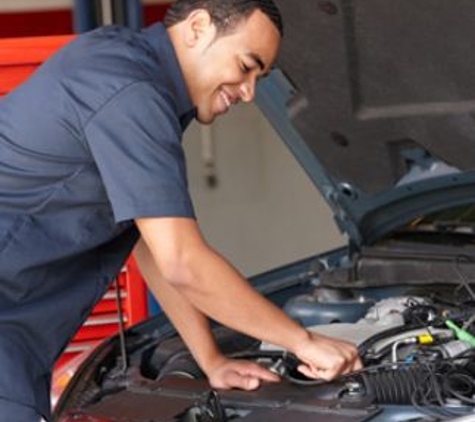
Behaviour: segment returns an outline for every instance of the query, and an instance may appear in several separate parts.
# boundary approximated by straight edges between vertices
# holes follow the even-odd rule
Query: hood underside
[[[475,83],[475,56],[472,49],[475,36],[475,3],[471,0],[372,0],[298,1],[276,0],[284,19],[285,33],[277,70],[260,87],[258,103],[334,208],[358,228],[353,231],[361,231],[361,223],[383,203],[404,198],[405,191],[395,193],[400,186],[456,174],[451,182],[455,187],[475,166]],[[437,188],[426,182],[418,191],[433,190]],[[461,198],[452,205],[462,205],[466,199]],[[430,211],[438,210],[433,203]],[[382,199],[389,192],[388,200]]]

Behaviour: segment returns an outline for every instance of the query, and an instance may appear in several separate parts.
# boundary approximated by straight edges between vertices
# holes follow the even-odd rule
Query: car
[[[229,356],[254,360],[281,375],[281,383],[264,385],[255,391],[214,391],[163,313],[106,340],[84,359],[55,405],[55,420],[63,422],[150,421],[158,422],[251,421],[287,422],[406,421],[475,421],[475,144],[475,56],[473,52],[475,2],[458,0],[386,0],[344,1],[276,0],[285,21],[285,36],[277,67],[258,85],[258,104],[330,206],[339,229],[348,236],[348,245],[290,263],[251,278],[253,286],[308,329],[356,342],[364,366],[363,370],[328,381],[307,379],[295,369],[299,363],[291,353],[271,344],[265,344],[217,324],[212,327],[218,343]],[[318,236],[318,226],[308,229]]]

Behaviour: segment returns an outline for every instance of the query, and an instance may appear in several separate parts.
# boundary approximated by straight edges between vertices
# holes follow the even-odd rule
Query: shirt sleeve
[[[188,189],[184,152],[181,143],[182,132],[178,116],[173,110],[172,103],[150,83],[140,82],[124,88],[104,105],[85,125],[85,136],[102,179],[117,223],[142,217],[184,217],[195,218],[194,212]]]

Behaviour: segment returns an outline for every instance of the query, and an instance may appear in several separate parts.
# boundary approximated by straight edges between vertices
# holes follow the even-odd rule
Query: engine
[[[376,299],[341,291],[318,288],[314,293],[294,297],[287,302],[284,309],[291,317],[297,320],[310,331],[351,341],[357,344],[365,368],[357,373],[342,376],[330,382],[308,379],[297,370],[299,363],[295,356],[271,344],[256,343],[235,333],[216,334],[222,346],[233,357],[254,360],[276,372],[289,384],[308,389],[312,397],[329,403],[350,403],[364,405],[400,405],[418,409],[439,409],[431,412],[454,416],[472,412],[475,393],[475,338],[472,334],[474,318],[471,306],[462,308],[438,301],[423,295],[407,295]],[[187,356],[182,356],[161,368],[156,378],[163,379],[172,375],[191,378],[204,377]]]
[[[433,406],[452,410],[455,415],[474,405],[475,385],[475,338],[473,334],[475,318],[472,306],[459,307],[425,296],[400,296],[377,300],[370,300],[362,296],[355,296],[317,289],[314,294],[295,297],[284,306],[287,313],[305,325],[310,331],[351,341],[358,345],[359,352],[364,364],[364,370],[327,383],[306,379],[295,370],[297,362],[284,351],[269,344],[261,344],[261,351],[275,352],[280,351],[284,357],[278,368],[282,376],[299,385],[313,386],[315,393],[326,399],[354,400],[371,397],[372,402],[377,404],[410,405],[420,408]]]
[[[292,353],[270,344],[266,344],[222,326],[217,326],[212,330],[221,350],[232,358],[255,361],[281,376],[283,382],[263,385],[255,391],[213,391],[182,340],[171,332],[165,339],[160,331],[147,336],[128,336],[129,367],[126,372],[112,353],[110,359],[104,359],[86,393],[80,397],[80,405],[92,411],[122,417],[121,404],[125,402],[137,420],[193,422],[213,422],[271,420],[279,422],[311,420],[317,422],[336,420],[343,422],[430,421],[456,417],[473,419],[475,404],[475,308],[470,297],[466,301],[452,300],[450,295],[436,293],[425,286],[416,291],[411,288],[402,292],[388,288],[354,291],[311,286],[305,293],[288,298],[282,309],[310,331],[352,341],[357,344],[364,368],[356,373],[343,375],[331,381],[308,379],[298,371],[299,361]],[[158,418],[156,409],[166,410]]]

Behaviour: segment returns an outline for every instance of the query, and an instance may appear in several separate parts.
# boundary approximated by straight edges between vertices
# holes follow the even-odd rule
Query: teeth
[[[228,109],[229,108],[230,108],[232,104],[231,103],[229,99],[225,93],[223,91],[222,95],[222,99],[223,98],[225,103]]]

